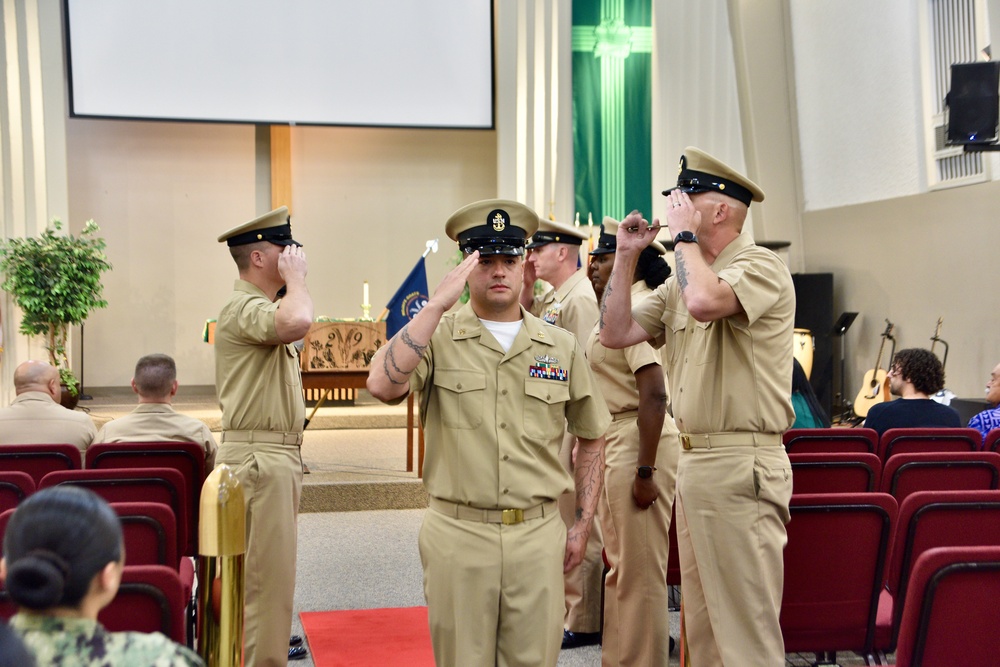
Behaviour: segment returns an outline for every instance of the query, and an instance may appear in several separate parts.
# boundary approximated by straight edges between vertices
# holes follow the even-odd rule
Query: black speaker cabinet
[[[947,144],[955,145],[996,143],[998,136],[998,116],[1000,116],[1000,62],[990,62],[951,65],[951,87],[946,100],[949,110],[948,119]]]
[[[813,274],[792,274],[796,298],[795,328],[808,329],[811,333],[815,344],[810,382],[821,405],[829,417],[832,413],[833,397],[833,338],[832,334],[834,325],[833,300],[833,273],[817,273]]]

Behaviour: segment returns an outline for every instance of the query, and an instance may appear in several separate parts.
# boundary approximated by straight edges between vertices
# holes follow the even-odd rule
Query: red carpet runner
[[[315,667],[435,667],[429,633],[427,607],[413,607],[315,612],[301,612],[300,616]]]

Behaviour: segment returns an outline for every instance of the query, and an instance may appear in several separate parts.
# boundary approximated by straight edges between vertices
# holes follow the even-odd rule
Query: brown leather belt
[[[278,432],[258,430],[227,430],[222,432],[222,442],[246,443],[251,444],[257,442],[261,443],[285,445],[301,446],[302,442],[302,432]]]
[[[683,449],[688,450],[699,448],[711,449],[717,447],[744,446],[782,446],[782,434],[750,432],[730,432],[726,433],[692,434],[684,433],[680,434],[680,439]]]
[[[430,496],[429,501],[429,507],[440,513],[462,520],[509,525],[515,525],[527,520],[541,517],[558,511],[557,501],[549,501],[528,509],[483,509],[455,503]]]

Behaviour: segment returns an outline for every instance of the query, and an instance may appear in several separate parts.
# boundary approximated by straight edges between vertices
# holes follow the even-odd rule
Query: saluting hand
[[[638,211],[634,210],[620,223],[616,237],[617,252],[623,254],[638,254],[654,240],[659,229],[658,225],[650,226]]]
[[[679,233],[683,231],[690,231],[697,235],[701,224],[701,212],[695,208],[689,194],[674,189],[667,197],[668,202],[667,215],[667,225],[672,239]],[[654,221],[658,225],[658,220]]]
[[[278,257],[278,270],[279,274],[287,283],[295,279],[304,280],[308,271],[308,267],[304,250],[301,246],[293,245],[287,245]]]
[[[463,293],[468,277],[478,264],[479,252],[475,250],[456,267],[446,275],[437,288],[429,301],[428,305],[433,303],[441,308],[443,312],[448,311],[456,303]]]

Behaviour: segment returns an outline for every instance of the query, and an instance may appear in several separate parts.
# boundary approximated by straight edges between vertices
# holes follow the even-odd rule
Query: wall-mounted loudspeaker
[[[1000,111],[1000,63],[991,61],[966,64],[951,64],[951,87],[945,103],[949,107],[947,141],[948,145],[981,144],[995,143],[998,139],[998,117]]]

